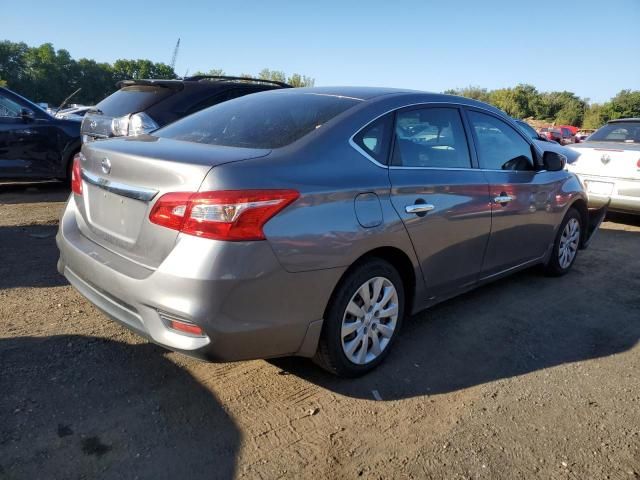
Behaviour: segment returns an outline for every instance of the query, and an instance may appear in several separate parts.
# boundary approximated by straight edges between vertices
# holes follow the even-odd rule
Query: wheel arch
[[[581,219],[581,246],[584,245],[587,238],[587,232],[589,225],[589,216],[587,202],[581,198],[577,198],[570,206],[569,208],[573,208],[579,212]]]
[[[403,282],[405,302],[404,309],[407,314],[412,313],[416,292],[417,280],[414,266],[409,256],[403,251],[397,247],[385,246],[373,249],[363,254],[354,261],[341,276],[333,289],[326,307],[328,309],[332,302],[338,290],[348,276],[353,270],[371,259],[379,259],[384,260],[391,264],[398,272]]]
[[[72,166],[74,156],[81,151],[82,143],[79,138],[69,143],[64,150],[63,155],[63,172],[65,176],[65,180],[70,181],[71,166]]]

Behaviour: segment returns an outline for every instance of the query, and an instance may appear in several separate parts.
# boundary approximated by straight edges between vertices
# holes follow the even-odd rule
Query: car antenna
[[[80,87],[63,100],[63,101],[56,110],[55,109],[54,115],[58,113],[61,108],[74,96],[80,91],[81,91],[82,88]]]

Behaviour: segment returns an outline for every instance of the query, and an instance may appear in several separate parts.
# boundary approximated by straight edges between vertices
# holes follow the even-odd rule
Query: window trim
[[[505,121],[500,116],[495,114],[492,110],[479,106],[458,102],[426,101],[428,102],[418,102],[392,108],[378,115],[356,130],[349,138],[348,142],[350,146],[372,163],[378,167],[386,169],[395,169],[400,170],[404,169],[415,170],[450,170],[454,171],[467,170],[493,171],[494,170],[480,168],[475,145],[475,139],[466,115],[467,109],[480,111],[482,113],[487,113],[499,119]],[[414,108],[412,107],[447,107],[459,109],[466,136],[472,164],[472,168],[460,167],[450,167],[446,168],[434,167],[413,167],[395,166],[389,165],[389,158],[386,159],[387,164],[382,164],[369,155],[368,153],[358,146],[354,139],[361,131],[382,117],[389,114],[393,114],[394,118],[394,129],[395,127],[395,116],[396,112],[404,109]],[[522,134],[520,134],[536,153],[536,158],[541,158],[541,154],[535,144],[531,142]],[[395,141],[395,135],[393,135],[389,155],[391,154]],[[495,170],[502,172],[520,172],[518,171]]]
[[[538,173],[543,165],[539,165],[542,155],[538,148],[519,128],[515,128],[502,118],[489,110],[467,105],[463,108],[464,112],[464,116],[469,126],[473,140],[474,148],[476,154],[479,170],[489,172],[518,173]],[[509,170],[497,169],[481,168],[478,151],[478,141],[476,133],[472,126],[468,116],[468,111],[474,111],[491,116],[505,123],[510,127],[529,145],[532,157],[533,166],[533,170]]]

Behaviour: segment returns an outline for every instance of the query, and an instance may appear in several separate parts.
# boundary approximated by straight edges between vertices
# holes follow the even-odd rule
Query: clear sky
[[[600,103],[623,89],[640,89],[640,0],[525,1],[521,0],[454,0],[284,1],[228,0],[224,1],[176,0],[93,2],[69,0],[0,0],[0,38],[35,45],[47,42],[68,50],[74,58],[86,57],[111,62],[119,58],[144,58],[169,63],[178,37],[182,42],[176,66],[177,74],[222,67],[227,74],[256,73],[265,68],[314,76],[317,85],[363,85],[388,86],[435,91],[474,85],[491,89],[529,82],[542,91],[568,90]]]

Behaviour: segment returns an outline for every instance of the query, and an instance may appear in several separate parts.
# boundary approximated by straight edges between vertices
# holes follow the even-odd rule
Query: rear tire
[[[577,257],[582,235],[582,220],[578,211],[574,208],[570,208],[564,218],[557,233],[550,259],[545,266],[545,273],[550,276],[561,276],[567,273],[571,268]]]
[[[380,364],[388,354],[399,332],[404,314],[404,287],[400,274],[391,264],[384,260],[373,258],[355,267],[341,282],[334,293],[327,308],[322,333],[314,360],[319,366],[336,375],[346,377],[357,377],[370,371]]]

